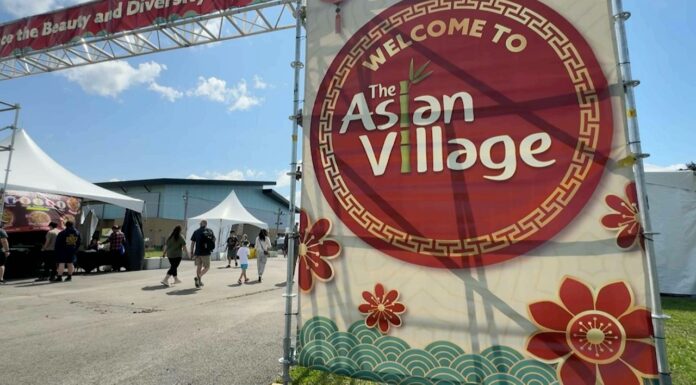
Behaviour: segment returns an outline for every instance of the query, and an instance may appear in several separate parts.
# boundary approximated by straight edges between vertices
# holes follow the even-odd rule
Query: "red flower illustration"
[[[300,218],[300,241],[298,253],[299,259],[299,286],[305,293],[313,290],[315,279],[325,282],[332,280],[334,276],[334,271],[332,266],[328,261],[338,256],[341,250],[340,246],[335,240],[325,239],[331,230],[331,222],[327,219],[323,218],[312,224],[307,214],[302,210]]]
[[[362,296],[367,303],[361,304],[358,308],[361,313],[368,314],[365,320],[366,326],[372,328],[378,325],[379,330],[384,334],[388,333],[390,326],[398,327],[402,325],[402,321],[400,315],[406,311],[406,307],[402,303],[396,302],[400,293],[396,290],[391,290],[386,293],[382,284],[378,283],[375,286],[375,294],[368,291],[363,291]]]
[[[633,306],[633,294],[625,282],[611,283],[601,288],[595,295],[587,285],[573,278],[566,277],[560,288],[561,305],[550,301],[535,302],[529,306],[529,311],[534,322],[543,330],[533,335],[527,342],[527,350],[539,359],[549,362],[561,361],[557,370],[561,385],[596,385],[598,376],[604,385],[642,385],[641,377],[655,378],[657,374],[656,353],[651,340],[652,334],[651,313],[646,309]]]
[[[607,229],[614,230],[618,230],[617,237],[617,243],[620,248],[627,249],[633,247],[638,239],[640,246],[644,248],[644,240],[642,236],[642,228],[639,216],[639,210],[636,187],[633,181],[626,186],[625,191],[626,197],[624,198],[614,195],[608,195],[605,200],[607,204],[614,212],[603,217],[601,222]]]

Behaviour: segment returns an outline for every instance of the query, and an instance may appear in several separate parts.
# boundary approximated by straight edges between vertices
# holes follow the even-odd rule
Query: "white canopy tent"
[[[685,295],[696,295],[696,176],[693,171],[676,171],[672,172],[646,172],[646,187],[649,200],[651,221],[654,232],[659,234],[653,235],[660,289],[662,293]]]
[[[221,203],[207,212],[197,216],[188,219],[187,226],[187,239],[190,239],[194,231],[199,228],[199,224],[201,220],[206,220],[208,224],[207,227],[211,229],[216,235],[217,243],[215,252],[219,252],[224,251],[226,244],[226,235],[234,225],[241,224],[246,224],[255,226],[264,229],[268,229],[268,224],[258,219],[246,210],[239,200],[235,192],[233,190]]]
[[[110,191],[95,185],[77,176],[66,169],[51,158],[35,143],[23,129],[17,129],[8,182],[7,190],[13,190],[39,192],[78,197],[88,200],[100,201],[139,212],[144,210],[144,201]],[[0,156],[0,167],[6,168],[10,151],[1,151]],[[0,146],[10,147],[11,142],[11,136],[0,141]]]

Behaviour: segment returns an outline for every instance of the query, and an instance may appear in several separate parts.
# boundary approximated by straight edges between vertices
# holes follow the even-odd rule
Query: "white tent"
[[[104,189],[80,178],[63,167],[47,155],[29,136],[23,129],[17,129],[7,189],[12,190],[50,193],[78,197],[89,200],[104,202],[129,209],[138,212],[143,212],[144,202],[139,200]],[[0,155],[0,167],[4,170],[7,165],[9,151],[2,151]],[[10,147],[11,142],[11,136],[0,142],[0,146]],[[3,178],[5,173],[0,173]]]
[[[653,231],[660,234],[653,235],[660,289],[662,293],[686,295],[696,295],[696,175],[691,171],[676,171],[672,172],[646,172],[646,188],[649,201],[651,219]]]
[[[241,224],[247,224],[268,230],[268,225],[255,217],[244,208],[233,190],[221,203],[207,212],[197,216],[188,219],[187,228],[187,239],[190,239],[194,231],[199,228],[199,224],[201,220],[206,220],[210,229],[216,234],[217,242],[217,246],[215,251],[223,251],[225,247],[226,243],[227,234],[234,225]]]

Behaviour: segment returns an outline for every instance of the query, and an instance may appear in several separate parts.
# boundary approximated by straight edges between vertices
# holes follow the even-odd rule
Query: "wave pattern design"
[[[390,336],[384,336],[374,329],[367,328],[362,321],[354,323],[346,332],[339,331],[332,319],[321,317],[315,317],[305,323],[300,333],[299,342],[299,364],[306,367],[330,372],[355,378],[397,385],[559,385],[555,367],[533,359],[529,359],[511,348],[503,346],[494,346],[485,350],[480,354],[468,354],[457,345],[444,341],[433,342],[423,349],[412,348],[403,340]]]

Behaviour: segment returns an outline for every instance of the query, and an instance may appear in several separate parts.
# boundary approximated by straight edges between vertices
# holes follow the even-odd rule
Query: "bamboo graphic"
[[[401,173],[405,174],[411,172],[410,155],[411,150],[410,141],[410,128],[411,124],[409,102],[410,104],[410,92],[411,86],[419,83],[424,80],[434,72],[423,73],[431,61],[426,62],[423,66],[414,71],[414,60],[411,59],[409,71],[409,79],[400,82],[400,117],[401,139],[400,149],[401,157]]]

